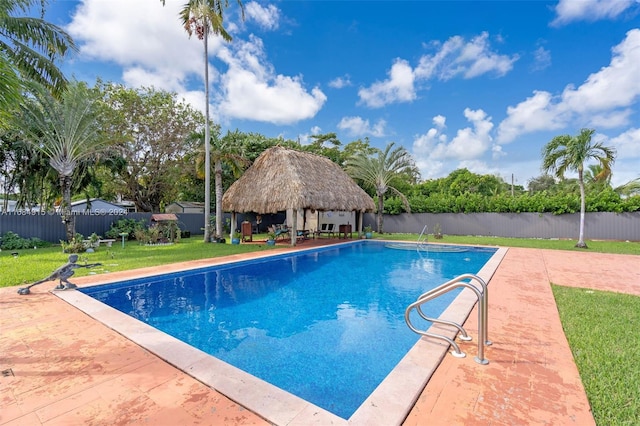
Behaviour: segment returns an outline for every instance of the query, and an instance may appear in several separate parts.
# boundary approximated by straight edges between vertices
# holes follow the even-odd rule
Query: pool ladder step
[[[411,311],[415,310],[422,319],[432,323],[436,323],[456,328],[460,334],[459,339],[465,341],[473,340],[461,325],[455,322],[438,318],[433,318],[426,316],[422,310],[422,305],[459,287],[464,287],[472,290],[477,297],[479,306],[478,313],[478,355],[473,359],[478,363],[484,365],[490,363],[484,356],[484,347],[493,344],[488,338],[488,292],[487,285],[478,275],[467,273],[469,274],[463,274],[439,286],[420,295],[415,302],[411,303],[405,310],[405,321],[411,330],[423,336],[444,340],[453,347],[452,355],[456,357],[465,357],[466,355],[454,340],[446,336],[425,330],[420,330],[413,325],[410,318]]]

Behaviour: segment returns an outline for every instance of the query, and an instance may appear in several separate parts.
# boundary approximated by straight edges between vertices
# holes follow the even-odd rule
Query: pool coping
[[[449,345],[421,338],[348,420],[342,418],[224,362],[171,336],[100,302],[78,291],[54,292],[58,297],[167,362],[274,424],[283,425],[340,425],[401,424],[406,417],[437,367],[448,351]],[[478,300],[472,290],[464,289],[444,312],[441,317],[463,324]],[[508,248],[499,248],[477,274],[481,278],[488,283],[506,254]],[[183,267],[174,271],[197,269],[209,266],[266,258],[286,254],[261,252],[238,260],[219,261]],[[158,271],[139,271],[128,271],[126,280],[158,275]],[[102,285],[124,280],[121,275],[96,280],[84,286]],[[455,337],[455,330],[446,329],[434,324],[430,329],[451,338]],[[318,248],[307,248],[296,252],[312,251]],[[353,244],[357,242],[347,242],[331,246]],[[469,330],[472,337],[477,334]]]

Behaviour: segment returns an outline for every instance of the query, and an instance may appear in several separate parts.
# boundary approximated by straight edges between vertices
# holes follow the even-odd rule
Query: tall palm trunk
[[[384,193],[379,191],[378,191],[377,195],[378,199],[377,216],[377,232],[380,234],[384,233],[383,232],[383,220],[384,198]]]
[[[210,167],[210,134],[209,111],[209,86],[208,63],[208,40],[209,26],[205,19],[205,31],[203,40],[204,46],[204,53],[205,69],[204,73],[205,85],[205,154],[205,214],[204,237],[205,243],[210,241],[210,217],[211,213],[210,209],[211,203],[211,193],[210,188],[211,184]]]
[[[583,173],[582,169],[578,169],[578,180],[580,191],[580,213],[579,236],[579,240],[575,246],[581,248],[588,248],[584,240],[584,228],[586,204],[585,199],[585,187],[583,177]]]
[[[60,181],[63,199],[62,197],[61,213],[62,211],[62,220],[65,226],[66,236],[67,241],[72,241],[74,237],[75,233],[75,218],[72,214],[71,209],[71,176],[61,175],[60,177]]]
[[[223,195],[222,174],[223,172],[222,167],[222,163],[220,160],[216,160],[214,168],[215,168],[215,194],[216,204],[215,208],[216,214],[216,236],[221,237],[223,236],[223,225],[222,218],[223,214],[222,209],[222,200]]]

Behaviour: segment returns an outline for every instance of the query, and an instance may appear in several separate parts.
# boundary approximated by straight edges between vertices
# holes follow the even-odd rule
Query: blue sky
[[[239,130],[307,142],[312,134],[335,132],[343,144],[368,136],[372,145],[383,149],[390,141],[403,146],[413,155],[424,179],[441,177],[462,166],[480,174],[495,174],[525,186],[528,180],[540,174],[541,148],[559,134],[576,134],[584,127],[597,129],[596,139],[616,148],[619,155],[613,169],[613,185],[619,185],[640,176],[640,0],[482,1],[244,1],[246,20],[240,21],[236,3],[231,0],[225,22],[234,39],[230,44],[214,38],[210,42],[212,117],[225,130]],[[199,109],[204,111],[203,58],[202,42],[188,37],[176,15],[186,0],[168,0],[164,8],[159,0],[50,0],[47,19],[67,29],[81,49],[61,65],[68,75],[93,84],[98,77],[133,87],[150,86],[175,92]]]

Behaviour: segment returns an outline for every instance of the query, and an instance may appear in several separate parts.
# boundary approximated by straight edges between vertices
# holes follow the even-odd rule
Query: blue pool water
[[[416,342],[420,337],[410,331],[404,321],[404,309],[422,293],[460,274],[478,272],[496,250],[480,248],[434,252],[388,248],[381,242],[361,241],[353,244],[182,272],[81,289],[82,292],[243,370],[339,416],[348,419]],[[458,293],[452,292],[427,305],[427,315],[439,316]]]

